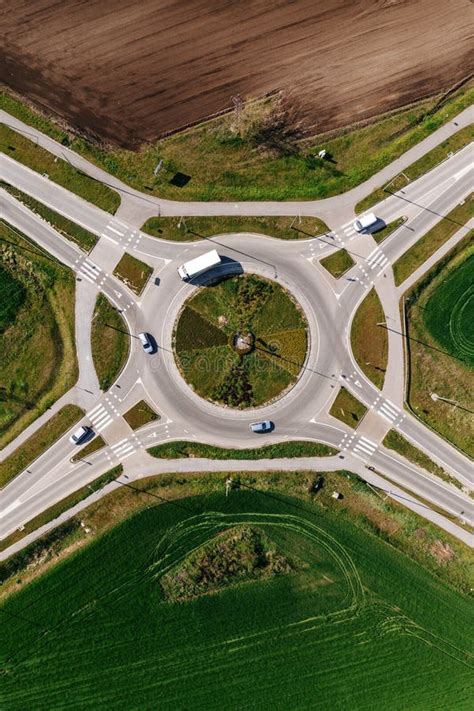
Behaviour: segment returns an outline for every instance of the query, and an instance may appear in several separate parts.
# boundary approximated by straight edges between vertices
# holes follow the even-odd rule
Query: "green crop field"
[[[178,319],[174,335],[175,354],[182,375],[198,394],[208,399],[235,407],[245,407],[259,405],[277,396],[295,381],[304,364],[307,345],[306,323],[302,311],[285,290],[277,284],[253,275],[223,279],[219,284],[203,288],[187,302]],[[238,333],[250,336],[253,342],[248,353],[238,353],[232,345],[233,339]]]
[[[400,711],[433,709],[468,710],[472,707],[474,658],[471,629],[474,623],[474,612],[469,599],[387,544],[344,519],[336,510],[321,509],[316,515],[301,501],[243,490],[184,499],[145,510],[128,519],[6,600],[1,609],[0,646],[2,657],[2,708],[8,711],[31,709],[52,711],[65,708],[130,709],[275,709],[304,708]],[[298,562],[294,571],[237,585],[185,602],[167,602],[159,581],[172,568],[224,530],[243,524],[262,531],[283,555]]]
[[[442,281],[428,300],[424,312],[424,321],[432,336],[452,355],[460,359],[470,366],[474,366],[474,254],[472,254]]]

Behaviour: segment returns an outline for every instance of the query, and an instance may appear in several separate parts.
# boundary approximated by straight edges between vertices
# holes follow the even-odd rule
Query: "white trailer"
[[[364,215],[359,218],[353,223],[354,229],[358,232],[366,231],[370,231],[379,221],[375,213],[371,212]]]
[[[215,249],[214,249],[199,256],[185,263],[178,268],[178,273],[183,281],[188,281],[200,275],[210,269],[217,266],[221,263],[221,258]]]

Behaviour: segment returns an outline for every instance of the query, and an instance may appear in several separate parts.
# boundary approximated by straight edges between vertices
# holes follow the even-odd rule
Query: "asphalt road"
[[[398,304],[400,294],[393,282],[392,263],[472,190],[471,157],[468,147],[376,207],[376,214],[388,222],[403,215],[407,221],[378,247],[371,236],[356,234],[349,221],[340,223],[339,214],[348,215],[347,195],[332,199],[331,211],[324,217],[333,230],[325,235],[300,241],[285,241],[247,234],[216,236],[204,242],[174,243],[152,238],[124,220],[105,213],[6,156],[0,156],[2,178],[101,237],[89,256],[4,191],[0,189],[1,216],[77,273],[79,302],[81,309],[76,320],[76,336],[80,369],[79,386],[93,394],[79,396],[88,413],[84,420],[103,436],[108,446],[85,462],[69,462],[76,449],[65,435],[2,491],[2,538],[35,516],[121,461],[126,476],[139,477],[146,471],[162,471],[162,465],[145,453],[147,447],[172,439],[191,439],[231,447],[247,447],[291,439],[309,439],[327,443],[342,452],[330,460],[293,460],[292,468],[346,468],[368,478],[376,476],[367,466],[373,467],[391,482],[392,494],[402,500],[407,490],[445,512],[429,511],[412,497],[410,506],[471,545],[473,536],[454,522],[458,520],[474,526],[473,501],[465,493],[410,464],[380,444],[389,429],[395,428],[448,470],[462,484],[472,490],[474,478],[472,462],[403,409],[403,343]],[[225,269],[245,269],[277,280],[291,291],[306,312],[310,334],[309,354],[299,381],[282,399],[255,411],[229,411],[202,400],[183,382],[173,359],[171,343],[172,326],[183,302],[197,287],[179,280],[177,265],[213,247],[228,260]],[[107,393],[100,393],[90,353],[90,320],[96,295],[100,290],[122,313],[132,336],[129,360],[117,381]],[[383,391],[379,391],[364,375],[353,358],[349,340],[350,324],[356,309],[371,288],[375,287],[382,302],[389,331],[389,361]],[[153,266],[154,273],[141,297],[137,297],[113,275],[113,269],[125,250]],[[341,384],[369,408],[369,413],[355,432],[327,414]],[[133,433],[121,415],[144,396],[162,416],[160,421]],[[344,245],[356,263],[342,279],[334,280],[317,261]],[[141,329],[153,333],[161,347],[157,355],[146,356],[135,337]],[[247,426],[254,420],[269,418],[276,423],[275,433],[256,439]],[[255,214],[275,214],[272,202],[251,207]],[[216,467],[213,462],[191,460],[196,471]],[[190,204],[174,204],[174,214],[189,214]],[[289,462],[267,461],[266,468],[285,468]],[[172,471],[188,470],[189,462],[176,461]],[[256,465],[248,461],[233,465],[248,470]],[[33,424],[14,444],[18,444],[36,428]],[[305,214],[300,205],[291,207],[295,214]],[[71,401],[78,402],[78,389],[71,393]],[[210,204],[203,203],[201,209],[205,215]]]

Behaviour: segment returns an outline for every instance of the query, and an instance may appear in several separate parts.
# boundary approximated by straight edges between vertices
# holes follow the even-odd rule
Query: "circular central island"
[[[301,308],[289,292],[276,282],[253,274],[226,277],[218,283],[200,289],[183,304],[174,326],[173,345],[177,365],[182,376],[198,395],[216,404],[239,409],[261,406],[279,397],[295,384],[306,360],[308,341],[307,321]]]

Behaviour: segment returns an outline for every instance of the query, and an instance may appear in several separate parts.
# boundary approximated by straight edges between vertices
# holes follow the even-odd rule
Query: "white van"
[[[367,231],[370,232],[371,230],[379,221],[375,213],[371,212],[364,215],[354,221],[353,226],[356,231],[359,232]]]
[[[92,429],[87,426],[81,426],[69,437],[69,441],[73,444],[79,445],[85,441],[92,433]]]

